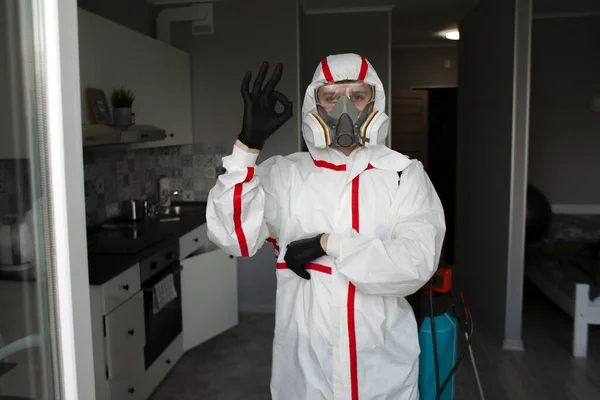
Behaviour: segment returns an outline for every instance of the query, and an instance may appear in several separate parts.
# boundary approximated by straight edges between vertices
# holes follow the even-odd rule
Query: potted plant
[[[113,113],[114,123],[116,126],[127,127],[133,124],[133,119],[132,106],[136,96],[132,90],[122,86],[122,87],[114,89],[111,96],[111,100],[114,111]]]

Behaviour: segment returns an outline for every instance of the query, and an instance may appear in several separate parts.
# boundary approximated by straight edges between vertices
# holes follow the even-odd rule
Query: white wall
[[[77,6],[86,10],[146,35],[152,37],[156,37],[156,18],[159,8],[153,5],[146,0],[77,0]]]
[[[405,47],[392,49],[392,80],[394,89],[404,89],[419,86],[429,86],[452,87],[457,85],[458,69],[458,58],[456,46],[447,46],[445,47]],[[448,61],[450,67],[445,67]]]
[[[580,18],[559,18],[534,20],[532,38],[531,132],[529,167],[529,182],[543,191],[552,204],[600,204],[600,158],[597,153],[600,146],[600,113],[591,112],[587,106],[588,99],[595,93],[600,93],[598,74],[600,70],[600,16]]]
[[[355,53],[366,57],[376,71],[386,90],[386,95],[390,96],[389,90],[390,86],[391,45],[390,40],[390,11],[375,11],[373,12],[361,12],[305,15],[301,13],[300,20],[300,79],[301,95],[303,100],[305,89],[310,83],[314,74],[322,59],[330,55],[344,53]],[[324,32],[329,32],[332,27],[358,27],[362,29],[346,29],[343,34],[332,34],[324,35]]]
[[[240,130],[243,113],[243,102],[240,93],[241,82],[247,70],[252,70],[254,78],[263,60],[269,61],[272,70],[277,62],[283,62],[284,72],[278,89],[295,102],[294,117],[269,139],[260,155],[259,162],[270,156],[278,154],[285,155],[298,150],[298,127],[297,76],[299,61],[297,55],[297,1],[259,0],[248,1],[240,0],[214,2],[214,35],[192,36],[190,23],[174,23],[172,29],[172,41],[174,45],[190,53],[192,62],[193,118],[194,142],[215,146],[223,146],[226,152],[230,151]],[[266,244],[255,257],[238,259],[239,299],[241,310],[274,310],[276,285],[275,272],[276,262],[271,245]]]
[[[389,82],[390,48],[389,37],[390,29],[389,12],[385,11],[379,12],[373,12],[303,15],[301,19],[301,69],[301,86],[304,90],[310,82],[315,71],[322,59],[329,55],[343,53],[355,53],[365,56],[375,69],[385,88],[387,88]],[[331,31],[333,26],[336,31],[345,27],[360,27],[360,29],[350,29],[344,30],[343,34],[323,34]]]

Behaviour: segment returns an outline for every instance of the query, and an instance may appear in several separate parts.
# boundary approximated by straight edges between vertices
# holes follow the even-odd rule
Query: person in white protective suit
[[[418,358],[420,353],[417,325],[412,309],[405,298],[428,282],[437,268],[445,232],[445,220],[441,203],[421,163],[388,148],[384,145],[389,129],[383,85],[369,62],[357,54],[330,55],[322,61],[306,91],[302,109],[303,135],[310,151],[269,158],[256,167],[256,159],[266,139],[292,116],[292,103],[275,88],[282,74],[282,65],[278,64],[270,80],[262,87],[268,66],[263,64],[251,90],[249,72],[243,80],[242,95],[245,105],[242,129],[231,154],[222,160],[226,171],[210,191],[206,213],[209,238],[227,252],[237,256],[253,256],[267,240],[275,246],[277,258],[276,322],[273,349],[271,392],[273,400],[418,400]],[[276,101],[283,104],[284,112],[275,112]]]

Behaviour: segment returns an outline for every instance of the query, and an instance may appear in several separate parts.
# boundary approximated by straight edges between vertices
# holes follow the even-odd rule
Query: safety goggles
[[[338,83],[326,84],[319,87],[316,91],[316,103],[325,109],[325,111],[330,112],[342,96],[346,96],[359,111],[361,111],[374,100],[375,93],[375,89],[372,85],[362,82],[340,82]]]

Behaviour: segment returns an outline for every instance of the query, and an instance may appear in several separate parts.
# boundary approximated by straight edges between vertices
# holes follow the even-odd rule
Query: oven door
[[[178,261],[172,264],[143,283],[144,299],[144,310],[146,341],[144,352],[145,360],[145,369],[148,369],[161,354],[172,342],[176,337],[182,333],[182,312],[181,289],[181,273],[182,267]],[[154,286],[170,274],[174,275],[173,276],[174,285],[177,296],[155,314],[153,304],[154,290]]]

